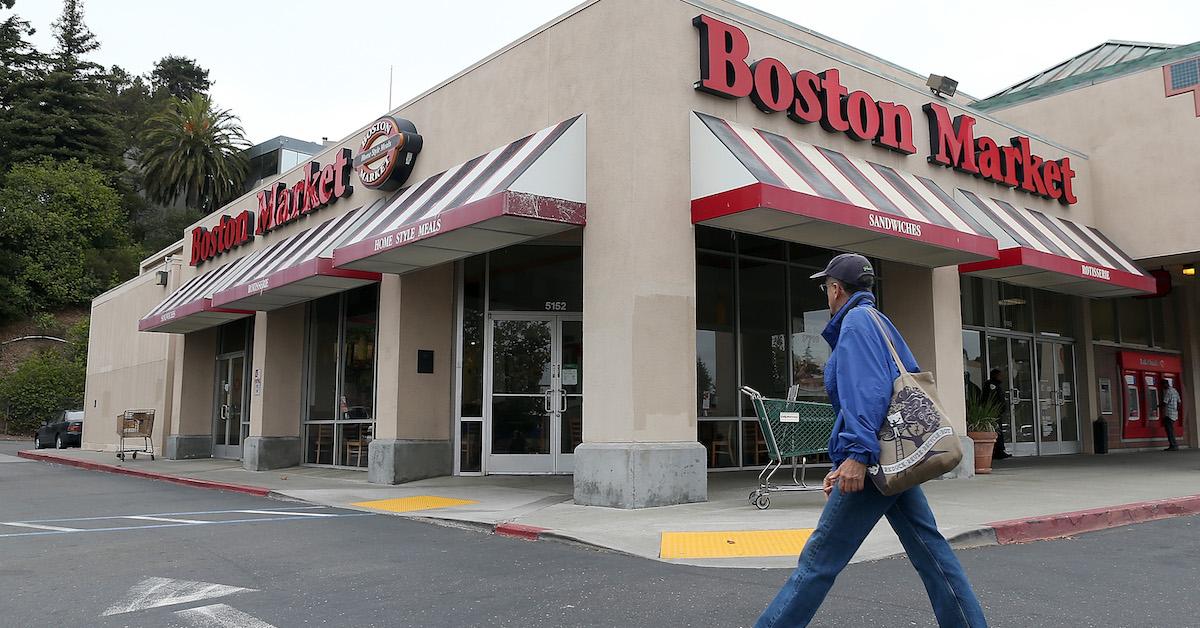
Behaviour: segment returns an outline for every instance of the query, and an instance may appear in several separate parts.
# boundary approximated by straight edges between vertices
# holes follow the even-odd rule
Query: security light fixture
[[[1196,276],[1196,268],[1194,264],[1187,264],[1182,269],[1182,274],[1186,276]]]
[[[940,97],[952,97],[955,95],[958,83],[956,80],[943,76],[932,74],[928,77],[926,84],[931,90],[934,93]]]
[[[157,285],[164,286],[168,285],[168,272],[160,270],[156,272]]]

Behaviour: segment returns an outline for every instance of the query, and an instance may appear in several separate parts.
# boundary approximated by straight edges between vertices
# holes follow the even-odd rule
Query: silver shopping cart
[[[156,460],[152,440],[155,412],[152,408],[148,410],[129,410],[117,415],[118,451],[116,457],[124,462],[128,453],[135,460],[138,453],[148,453],[151,460]],[[126,440],[141,440],[141,447],[131,447],[127,445]]]
[[[751,399],[763,433],[770,460],[759,475],[757,488],[750,493],[749,502],[760,510],[769,508],[771,492],[806,491],[821,490],[821,486],[808,486],[805,481],[807,457],[828,452],[828,444],[836,416],[831,405],[824,403],[768,398],[748,386],[743,386],[740,391]],[[773,476],[788,458],[792,459],[792,484],[778,485],[772,483]],[[801,461],[798,467],[796,458]]]

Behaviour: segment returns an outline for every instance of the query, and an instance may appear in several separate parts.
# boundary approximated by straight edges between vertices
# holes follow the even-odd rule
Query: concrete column
[[[167,438],[164,456],[170,459],[204,458],[212,456],[212,440],[215,363],[219,329],[215,327],[185,334],[176,354],[179,364],[175,371],[175,399],[171,405],[176,409],[173,431]]]
[[[962,326],[959,275],[955,267],[930,269],[885,261],[883,273],[883,308],[907,342],[922,370],[932,372],[938,383],[938,397],[963,445],[964,457],[958,468],[950,474],[953,478],[974,476],[973,442],[966,435],[963,366]]]
[[[1079,437],[1083,453],[1094,454],[1095,450],[1093,421],[1100,416],[1098,380],[1099,376],[1096,359],[1096,352],[1091,340],[1093,336],[1090,300],[1085,298],[1073,298],[1076,324],[1075,363],[1078,392],[1075,399],[1079,423]]]
[[[1183,407],[1183,412],[1180,418],[1186,432],[1186,445],[1193,448],[1200,447],[1200,325],[1195,320],[1200,311],[1200,289],[1187,277],[1182,281],[1177,281],[1175,290],[1178,294],[1173,299],[1177,317],[1180,322],[1180,341],[1183,351],[1182,358],[1183,366],[1181,398]]]
[[[304,303],[269,312],[257,312],[254,321],[252,361],[249,380],[245,384],[250,387],[250,432],[243,445],[243,465],[247,470],[260,471],[299,465],[302,458],[300,428],[303,398],[302,394],[305,319],[306,308]]]
[[[574,499],[579,504],[626,508],[640,508],[707,500],[706,450],[697,440],[695,317],[695,241],[689,213],[690,167],[684,147],[689,143],[689,119],[671,107],[655,108],[631,101],[625,105],[639,111],[634,117],[606,107],[589,108],[587,134],[587,226],[583,231],[584,315],[584,372],[583,443],[575,449]],[[661,42],[649,36],[625,43],[612,61],[618,66],[628,63],[641,66]],[[656,138],[639,144],[637,150],[614,150],[610,137]],[[678,83],[678,78],[658,77],[639,72],[638,81]]]
[[[377,349],[376,435],[369,448],[368,480],[374,483],[393,484],[450,474],[453,468],[452,427],[454,307],[454,264],[443,265],[402,276],[385,275],[381,284]],[[417,373],[418,351],[433,351],[433,373]]]

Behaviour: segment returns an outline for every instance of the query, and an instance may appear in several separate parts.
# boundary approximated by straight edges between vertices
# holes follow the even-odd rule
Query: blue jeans
[[[798,565],[783,587],[755,624],[756,628],[791,628],[808,626],[835,580],[881,517],[885,515],[901,541],[909,559],[922,579],[940,627],[986,628],[986,622],[982,609],[956,556],[937,528],[933,514],[920,486],[891,497],[882,496],[867,477],[863,491],[845,494],[835,487],[822,513],[817,527],[803,549]],[[877,582],[869,585],[876,589],[883,585]]]

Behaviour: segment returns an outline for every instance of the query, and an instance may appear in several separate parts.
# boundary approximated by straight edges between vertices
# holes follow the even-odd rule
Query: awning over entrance
[[[272,249],[268,248],[238,259],[200,275],[191,278],[138,322],[139,331],[171,333],[186,333],[215,326],[250,315],[253,311],[234,308],[217,307],[212,304],[212,297],[214,293],[223,289],[237,279],[254,258]]]
[[[403,189],[388,201],[363,212],[333,251],[334,267],[401,274],[556,233],[585,224],[585,118],[581,115],[500,147]]]
[[[1030,209],[1017,207],[1007,202],[982,196],[970,191],[958,190],[963,203],[1000,243],[999,259],[960,265],[960,272],[1003,280],[1010,283],[1089,297],[1112,297],[1156,292],[1156,281],[1097,229]]]
[[[691,123],[692,222],[812,245],[847,250],[891,260],[931,267],[994,259],[998,253],[996,240],[965,210],[932,180],[772,133],[739,125],[706,114],[694,113]]]
[[[221,307],[267,311],[333,294],[378,281],[380,277],[379,273],[333,267],[332,250],[366,208],[359,208],[292,236],[274,246],[270,255],[261,255],[242,272],[238,278],[212,297],[213,305]]]

